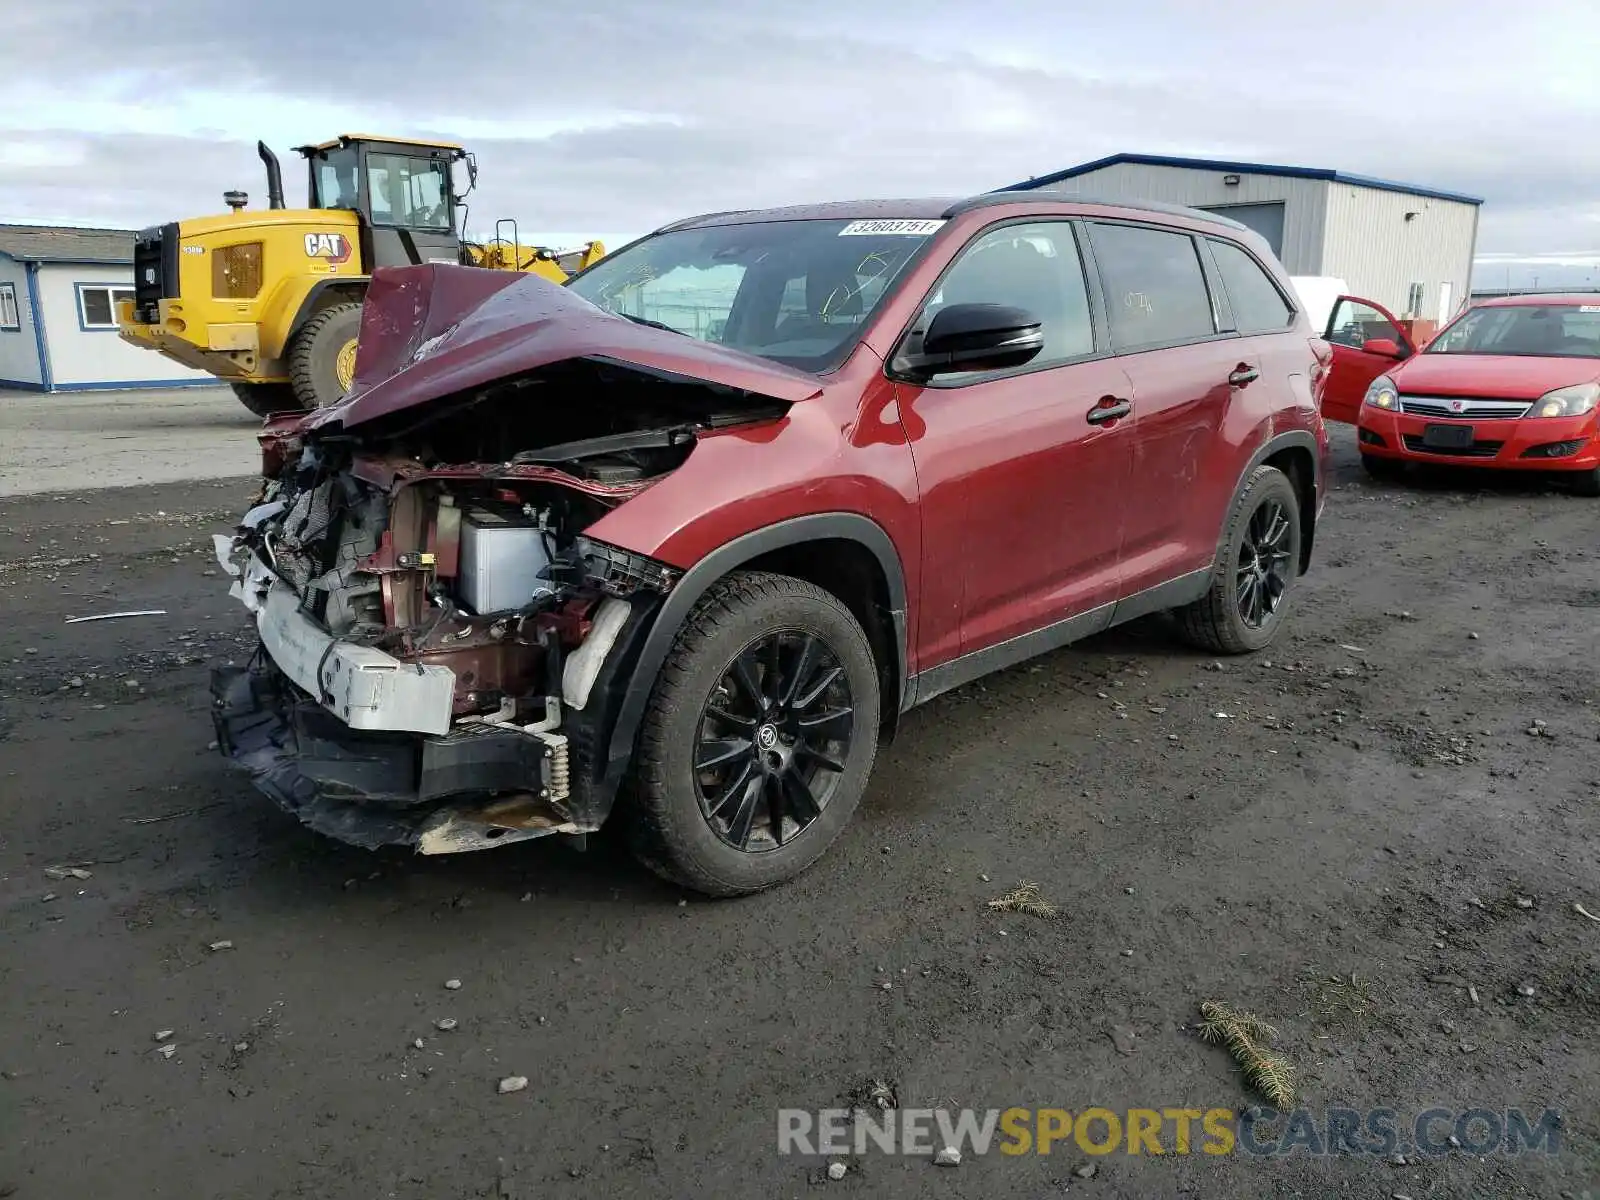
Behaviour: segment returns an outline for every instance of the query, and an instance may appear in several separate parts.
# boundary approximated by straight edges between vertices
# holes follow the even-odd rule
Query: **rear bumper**
[[[1600,441],[1594,412],[1577,417],[1480,420],[1448,420],[1381,411],[1362,406],[1358,421],[1358,439],[1361,452],[1375,457],[1483,468],[1550,471],[1585,471],[1600,466]],[[1473,453],[1451,453],[1422,449],[1420,444],[1426,425],[1439,424],[1472,428],[1476,445]],[[1554,458],[1527,452],[1567,441],[1582,443],[1577,450]],[[1370,440],[1375,435],[1381,442]]]
[[[255,347],[243,347],[226,350],[199,345],[162,324],[149,324],[133,320],[119,322],[119,334],[123,340],[141,348],[157,352],[183,365],[209,373],[225,380],[255,382],[284,382],[288,376],[281,374],[264,374],[260,368],[267,365],[262,363]]]
[[[487,725],[458,727],[447,736],[354,730],[297,689],[278,669],[260,655],[250,667],[216,669],[211,678],[212,716],[219,749],[228,760],[250,774],[256,787],[311,829],[341,841],[371,849],[386,845],[409,846],[423,853],[446,853],[480,848],[556,833],[583,833],[559,804],[545,798],[557,789],[554,776],[565,769],[549,745],[522,731]]]

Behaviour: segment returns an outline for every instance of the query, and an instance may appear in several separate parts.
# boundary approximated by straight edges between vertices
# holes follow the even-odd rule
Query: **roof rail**
[[[1090,204],[1163,213],[1216,224],[1235,229],[1249,231],[1248,226],[1231,218],[1205,210],[1157,201],[1104,197],[1084,194],[1018,189],[1003,189],[970,197],[951,206],[942,215],[947,219],[980,208],[1013,203],[1038,203],[1042,200],[1075,204]]]
[[[692,227],[699,223],[716,218],[737,215],[755,210],[746,209],[742,210],[729,210],[705,213],[677,220],[660,227],[653,232],[658,234]]]

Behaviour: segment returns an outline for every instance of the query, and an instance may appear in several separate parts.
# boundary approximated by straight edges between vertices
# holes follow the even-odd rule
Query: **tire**
[[[646,708],[633,773],[628,831],[637,857],[660,876],[708,896],[730,896],[762,891],[799,875],[828,849],[858,804],[875,758],[880,715],[878,670],[868,639],[848,609],[830,592],[790,576],[740,571],[713,586],[691,610],[665,661]],[[787,690],[796,702],[765,717],[751,690],[764,697]],[[813,698],[805,693],[832,678]],[[775,676],[769,645],[777,646]],[[814,733],[795,732],[810,721]],[[750,671],[739,684],[741,662]],[[813,753],[827,754],[827,767]]]
[[[1401,461],[1379,457],[1363,453],[1360,456],[1363,469],[1369,477],[1377,481],[1391,482],[1401,479],[1406,473],[1406,464]]]
[[[339,401],[349,388],[338,379],[338,364],[342,352],[352,353],[360,328],[361,306],[360,302],[344,302],[324,309],[308,320],[294,336],[287,357],[293,389],[301,407],[309,410],[325,407]]]
[[[1576,495],[1587,497],[1600,497],[1600,467],[1586,471],[1573,472],[1566,477],[1568,486]]]
[[[290,384],[280,383],[263,383],[231,382],[230,386],[241,403],[255,415],[264,419],[282,412],[299,411],[300,405]]]
[[[1262,650],[1274,640],[1295,592],[1292,585],[1299,572],[1301,541],[1298,496],[1290,479],[1279,469],[1264,465],[1254,469],[1230,511],[1208,591],[1202,599],[1177,611],[1177,616],[1187,640],[1213,653],[1238,654]],[[1263,578],[1259,566],[1265,559],[1251,545],[1272,533],[1269,574]],[[1246,570],[1254,572],[1254,589],[1242,597]],[[1260,620],[1252,620],[1253,599],[1262,598]],[[1280,532],[1274,513],[1288,523]]]

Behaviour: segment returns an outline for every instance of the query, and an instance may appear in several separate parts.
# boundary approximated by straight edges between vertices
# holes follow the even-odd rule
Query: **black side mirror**
[[[927,377],[957,371],[1005,369],[1026,364],[1039,354],[1045,343],[1040,319],[1023,308],[989,303],[964,303],[942,308],[933,318],[917,350],[901,353],[896,364],[913,374]]]

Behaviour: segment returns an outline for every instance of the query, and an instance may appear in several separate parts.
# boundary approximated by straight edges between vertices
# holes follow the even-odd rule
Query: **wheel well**
[[[351,302],[360,303],[364,301],[367,284],[365,280],[330,283],[313,291],[302,304],[285,339],[285,352],[294,337],[307,322],[330,307]]]
[[[1302,446],[1289,446],[1266,458],[1263,464],[1275,467],[1286,474],[1295,488],[1298,501],[1301,530],[1301,546],[1299,570],[1302,574],[1309,569],[1316,524],[1315,462],[1311,453]]]
[[[895,635],[888,584],[876,556],[863,544],[846,538],[827,538],[786,545],[741,564],[739,569],[766,571],[806,580],[835,595],[849,610],[868,636],[880,676],[881,737],[891,738],[898,723],[902,680],[898,679],[897,657],[893,643]]]

